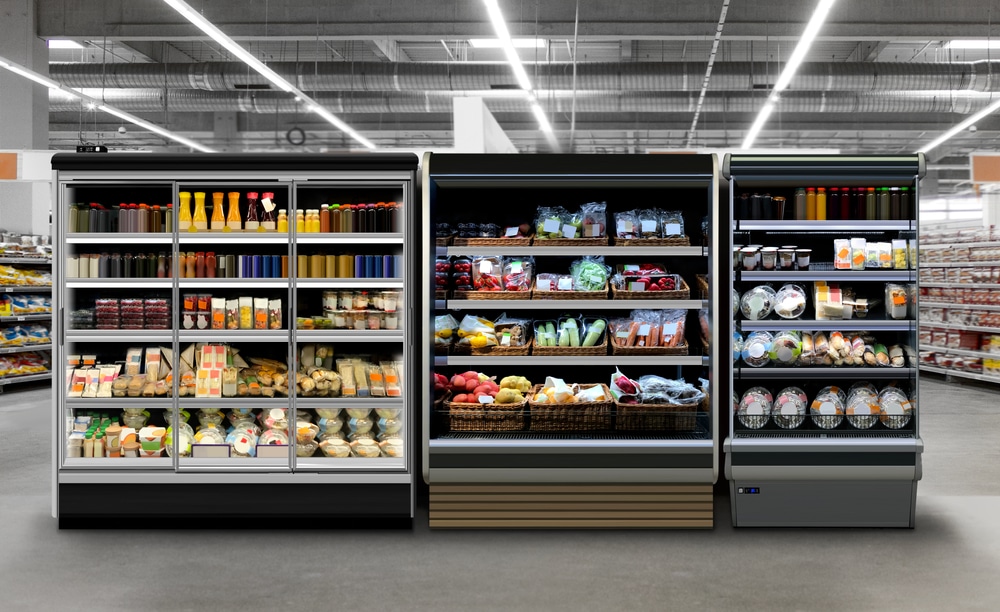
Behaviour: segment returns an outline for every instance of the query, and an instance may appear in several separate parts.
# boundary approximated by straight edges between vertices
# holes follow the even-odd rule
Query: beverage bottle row
[[[909,187],[814,187],[800,188],[795,191],[794,215],[796,220],[901,220],[910,219],[914,211]]]
[[[401,231],[399,224],[400,206],[397,202],[379,202],[375,203],[343,204],[324,204],[318,209],[296,210],[296,231],[300,233],[388,233]],[[281,223],[279,216],[279,232]]]
[[[169,203],[162,206],[143,203],[123,203],[108,207],[98,203],[79,203],[71,205],[69,210],[68,231],[72,233],[156,233],[173,232],[173,205]]]

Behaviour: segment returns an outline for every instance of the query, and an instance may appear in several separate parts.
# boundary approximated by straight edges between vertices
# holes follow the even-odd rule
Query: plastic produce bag
[[[478,256],[473,259],[472,274],[473,286],[476,291],[501,291],[503,288],[502,280],[503,268],[503,263],[500,257],[496,256]]]
[[[638,217],[639,227],[638,238],[659,238],[662,234],[660,226],[660,221],[663,211],[655,209],[636,210],[636,216]]]
[[[544,292],[557,291],[573,291],[573,279],[571,275],[565,274],[541,273],[536,276],[535,287],[536,291]]]
[[[614,214],[616,234],[615,232],[616,237],[620,239],[634,239],[640,237],[640,226],[638,217],[634,211],[626,211],[620,212]]]
[[[552,320],[546,320],[544,321],[534,321],[534,328],[535,343],[539,346],[543,346],[552,347],[557,346],[556,326],[556,322]]]
[[[601,341],[607,328],[607,321],[602,318],[595,318],[589,317],[584,319],[584,327],[582,333],[582,338],[581,345],[585,347],[597,346],[603,343]]]
[[[557,345],[561,347],[580,347],[582,341],[579,317],[561,317],[558,322],[557,339]]]
[[[531,328],[531,322],[529,319],[515,318],[510,318],[504,313],[495,322],[495,332],[500,346],[523,346],[530,340],[529,331]]]
[[[602,238],[606,236],[606,227],[607,219],[606,210],[607,206],[606,202],[591,202],[581,206],[580,210],[582,218],[582,223],[583,237],[588,238],[593,238],[598,237]]]
[[[660,230],[662,237],[681,236],[685,235],[684,221],[682,211],[659,211]]]
[[[536,227],[536,239],[540,240],[564,238],[564,226],[569,225],[570,216],[567,210],[561,206],[551,207],[543,206],[537,208],[537,214],[535,223]]]
[[[470,345],[477,348],[481,348],[487,346],[496,346],[498,343],[495,333],[495,327],[493,322],[481,317],[477,317],[472,315],[466,315],[461,322],[458,329],[459,345]]]
[[[534,268],[534,259],[529,257],[527,258],[520,257],[516,258],[512,257],[504,258],[502,282],[504,291],[529,291],[531,287],[532,283]]]
[[[660,342],[662,346],[669,347],[683,346],[685,343],[685,324],[687,316],[687,310],[662,310],[660,318]]]
[[[604,262],[604,257],[587,256],[573,262],[570,266],[570,273],[573,278],[574,291],[605,291],[611,270]]]

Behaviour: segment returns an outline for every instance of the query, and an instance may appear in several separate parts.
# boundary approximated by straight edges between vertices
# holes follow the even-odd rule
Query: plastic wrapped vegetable
[[[556,325],[556,321],[535,321],[534,326],[534,332],[536,345],[553,347],[557,346]]]
[[[529,340],[528,330],[531,329],[531,321],[527,319],[511,318],[504,314],[495,321],[495,329],[499,346],[512,346],[510,347],[524,346]]]
[[[640,237],[640,226],[638,217],[634,211],[614,213],[616,237],[620,239],[632,239]]]
[[[561,206],[551,207],[543,207],[538,208],[536,220],[536,239],[540,240],[564,238],[564,226],[569,224],[570,216],[567,210]]]
[[[673,380],[653,375],[646,375],[639,378],[640,400],[642,404],[666,404],[696,406],[704,399],[704,392],[683,380]]]
[[[682,211],[659,211],[660,228],[662,237],[681,236],[685,235],[684,221]],[[704,231],[705,224],[703,221],[703,233],[708,233]]]
[[[458,329],[459,345],[470,345],[475,348],[482,348],[488,346],[496,346],[498,343],[495,333],[495,327],[493,322],[481,317],[477,317],[472,315],[466,315],[461,322]]]
[[[685,345],[685,324],[687,316],[687,310],[662,310],[660,318],[660,342],[662,346],[669,347],[676,347]]]
[[[751,367],[762,367],[767,365],[770,361],[769,352],[773,337],[769,332],[763,331],[754,331],[749,334],[744,342],[744,347],[742,353],[744,363]]]
[[[600,345],[607,326],[606,320],[602,318],[586,318],[584,321],[584,329],[583,333],[582,346],[587,347],[596,346]]]
[[[450,344],[452,340],[455,330],[460,326],[451,314],[440,315],[435,317],[435,344]]]
[[[604,257],[597,257],[588,256],[575,261],[570,266],[570,273],[573,278],[574,291],[600,291],[605,290],[610,272],[610,268],[604,264]]]
[[[476,291],[501,291],[503,287],[502,279],[503,267],[501,258],[497,256],[478,256],[473,259],[472,274],[473,286]]]
[[[542,292],[565,291],[573,291],[573,279],[571,275],[565,274],[541,273],[536,276],[535,287],[536,291]]]
[[[577,347],[581,346],[581,332],[579,322],[579,318],[569,317],[561,317],[558,322],[557,337],[557,345],[561,347]]]
[[[504,291],[528,291],[531,289],[534,267],[534,262],[533,258],[517,258],[509,257],[504,259],[502,280]]]
[[[639,238],[657,238],[661,236],[660,223],[660,218],[663,211],[655,209],[649,209],[645,210],[640,210],[636,211],[639,224]]]
[[[583,237],[588,238],[606,237],[606,227],[607,219],[606,210],[607,206],[606,202],[591,202],[581,206],[580,211],[582,218],[582,225]]]
[[[802,342],[798,332],[794,331],[780,331],[774,338],[768,353],[770,360],[781,366],[787,366],[795,364],[801,353]]]

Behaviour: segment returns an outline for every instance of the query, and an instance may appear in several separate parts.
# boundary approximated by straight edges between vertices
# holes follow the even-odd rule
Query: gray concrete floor
[[[220,516],[218,532],[145,530],[140,512],[123,500],[119,531],[59,531],[50,515],[49,412],[48,390],[11,391],[0,394],[0,610],[140,609],[145,610],[451,610],[943,610],[997,610],[1000,597],[1000,452],[996,441],[1000,426],[1000,392],[926,380],[921,387],[922,432],[926,445],[915,530],[732,529],[726,497],[716,499],[717,525],[713,531],[572,532],[431,532],[426,526],[426,509],[420,509],[412,532],[299,531],[275,532],[254,525],[232,531]]]

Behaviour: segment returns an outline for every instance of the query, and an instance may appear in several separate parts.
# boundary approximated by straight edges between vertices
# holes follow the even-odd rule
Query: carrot
[[[660,328],[658,325],[652,325],[650,334],[649,339],[648,346],[654,347],[659,344]]]
[[[677,329],[675,334],[671,337],[669,343],[666,345],[670,347],[675,347],[679,345],[684,335],[684,321],[680,321],[677,325]]]
[[[629,334],[626,340],[625,346],[634,346],[636,342],[636,338],[639,328],[639,322],[632,321],[629,328]]]

